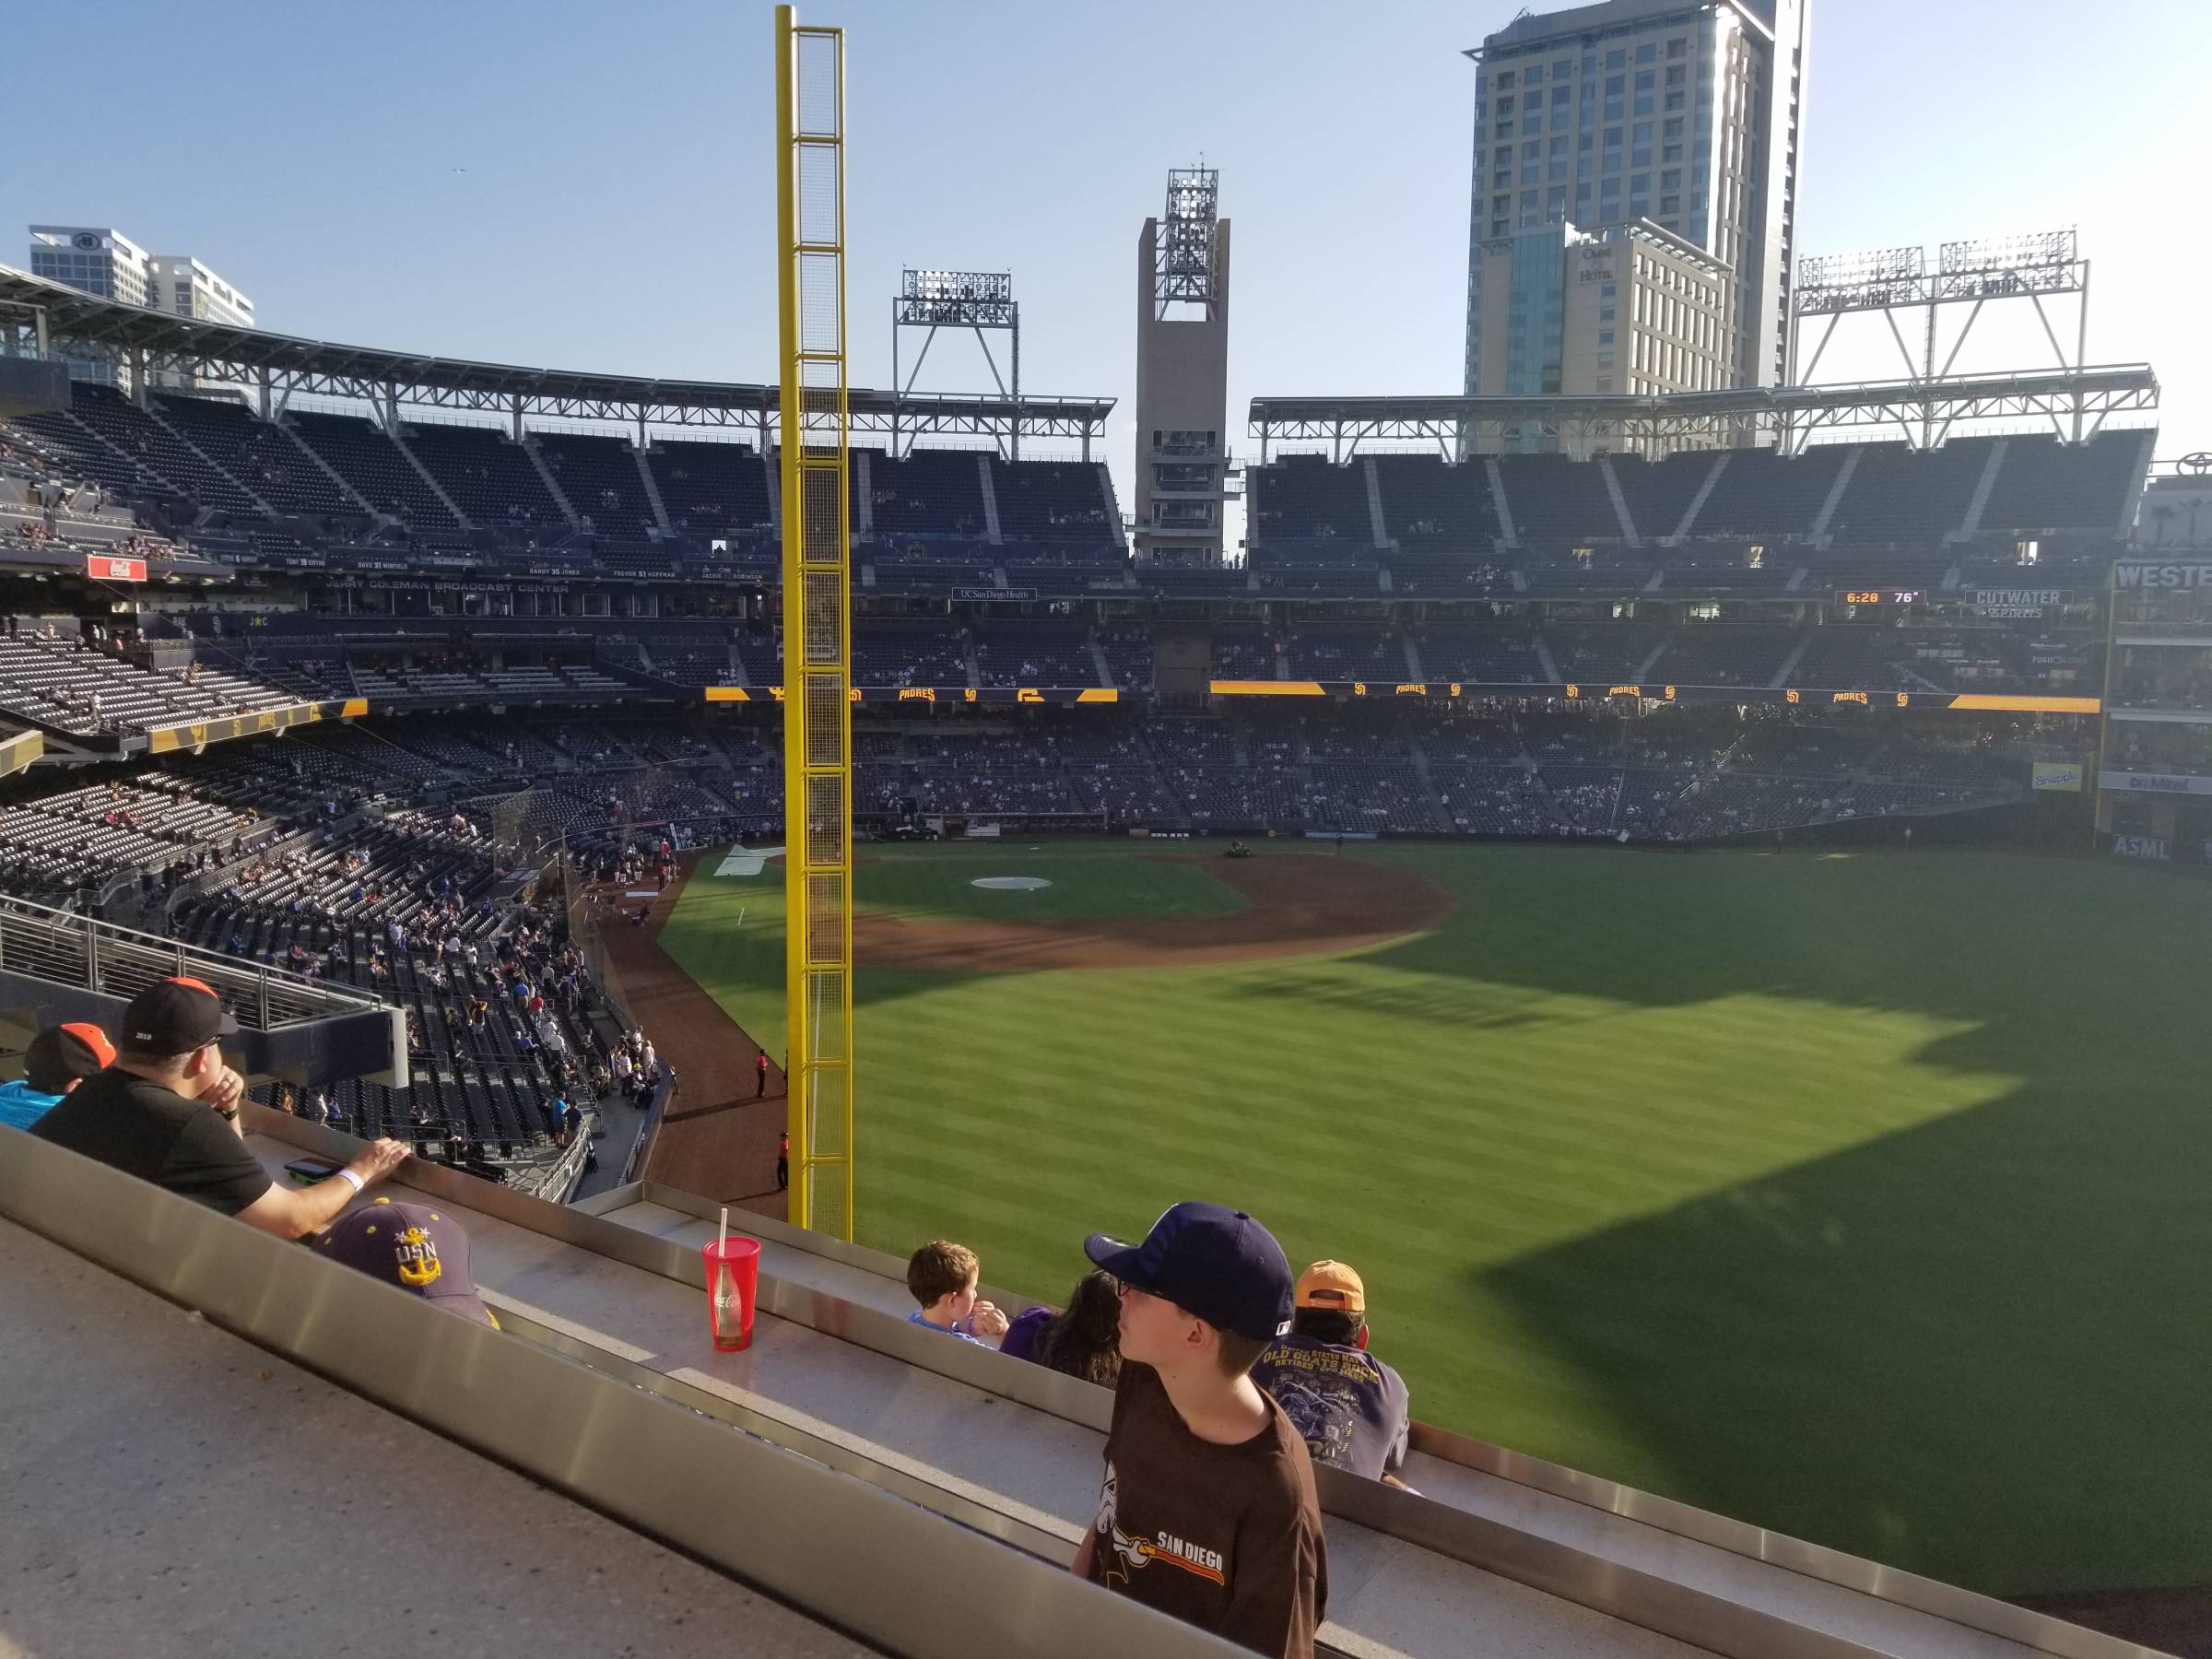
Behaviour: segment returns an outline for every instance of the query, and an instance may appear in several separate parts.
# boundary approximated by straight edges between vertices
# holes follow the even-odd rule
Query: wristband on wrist
[[[349,1168],[342,1167],[335,1171],[336,1175],[350,1183],[357,1194],[365,1190],[366,1181],[362,1176]]]

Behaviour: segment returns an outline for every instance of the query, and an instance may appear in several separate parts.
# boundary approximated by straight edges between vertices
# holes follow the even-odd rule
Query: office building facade
[[[1496,377],[1485,364],[1485,310],[1493,303],[1490,244],[1546,227],[1572,225],[1600,230],[1641,221],[1706,253],[1728,275],[1724,385],[1780,384],[1786,368],[1788,303],[1809,25],[1809,0],[1603,0],[1602,4],[1517,18],[1468,53],[1477,64],[1465,385],[1471,395]]]
[[[1587,233],[1568,223],[1549,223],[1477,244],[1483,290],[1489,300],[1478,317],[1474,394],[1487,396],[1645,394],[1716,390],[1728,384],[1731,273],[1698,247],[1647,222]]]

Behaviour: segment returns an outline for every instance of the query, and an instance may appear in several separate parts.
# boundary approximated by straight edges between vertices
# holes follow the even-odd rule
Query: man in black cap
[[[312,1188],[276,1186],[244,1144],[238,1119],[244,1081],[224,1063],[218,1044],[239,1030],[212,988],[199,980],[178,977],[158,982],[133,999],[124,1011],[115,1064],[82,1084],[39,1121],[31,1133],[286,1238],[296,1239],[326,1229],[357,1193],[393,1171],[408,1153],[400,1143],[386,1139],[373,1143],[334,1178]]]
[[[1291,1325],[1292,1279],[1285,1253],[1263,1226],[1245,1213],[1209,1203],[1182,1203],[1163,1214],[1140,1246],[1093,1234],[1085,1253],[1122,1284],[1121,1371],[1106,1448],[1099,1515],[1079,1547],[1074,1570],[1082,1576],[1258,1653],[1310,1659],[1327,1597],[1325,1548],[1308,1448],[1296,1428],[1247,1374],[1261,1354]]]

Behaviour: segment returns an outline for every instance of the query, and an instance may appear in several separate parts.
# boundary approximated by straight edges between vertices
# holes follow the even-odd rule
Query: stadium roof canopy
[[[2159,386],[2149,364],[2123,364],[1994,374],[1646,395],[1330,397],[1254,397],[1250,406],[1249,425],[1265,462],[1272,445],[1285,441],[1330,443],[1340,461],[1364,441],[1433,442],[1449,454],[1464,431],[1468,441],[1538,436],[1558,439],[1571,453],[1646,439],[1680,448],[1772,441],[1793,453],[1823,429],[1902,426],[1909,440],[1932,448],[1959,421],[2049,418],[2062,436],[2091,436],[2111,415],[2157,408]]]
[[[90,346],[119,353],[135,367],[257,388],[266,416],[293,395],[334,396],[373,403],[394,417],[401,406],[496,413],[517,422],[525,417],[618,421],[628,424],[755,428],[765,444],[772,441],[780,394],[774,385],[675,380],[500,365],[323,342],[187,318],[100,298],[0,265],[0,350],[63,351]],[[848,398],[854,432],[891,434],[896,445],[914,436],[950,434],[991,437],[1006,446],[1014,436],[1080,439],[1087,456],[1113,406],[1112,398],[907,394],[853,388]]]

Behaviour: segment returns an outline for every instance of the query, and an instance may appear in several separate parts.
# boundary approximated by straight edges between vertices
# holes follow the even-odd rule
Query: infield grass
[[[1345,853],[1406,866],[1453,890],[1457,912],[1435,931],[1357,953],[1206,967],[984,975],[862,971],[858,1187],[861,1241],[900,1253],[939,1234],[972,1244],[990,1281],[1057,1300],[1080,1272],[1087,1230],[1137,1236],[1170,1202],[1202,1195],[1250,1207],[1300,1262],[1334,1254],[1365,1274],[1378,1352],[1406,1373],[1423,1419],[1890,1563],[2003,1594],[2212,1582],[2212,1431],[2201,1401],[2212,1366],[2212,1049],[2204,1008],[2212,888],[2126,867],[1981,853],[1646,856],[1602,850],[1380,845]],[[858,872],[859,901],[937,915],[1200,913],[1241,903],[1204,871],[1124,846],[889,848]],[[749,1030],[781,1030],[782,874],[718,880],[710,856],[661,936],[673,956]],[[1042,893],[983,893],[967,884],[980,875],[1043,875]]]

